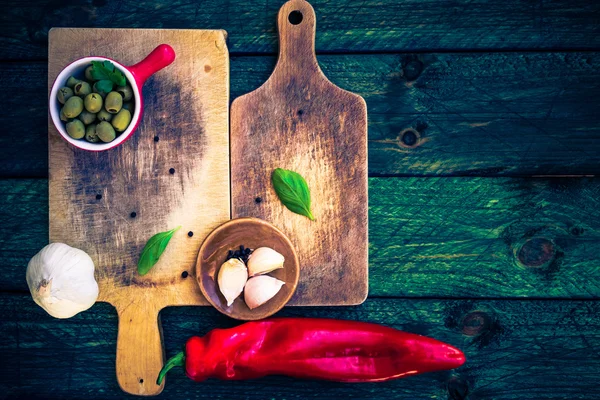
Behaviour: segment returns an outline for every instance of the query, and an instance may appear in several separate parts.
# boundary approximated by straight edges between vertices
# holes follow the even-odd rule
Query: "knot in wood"
[[[491,320],[490,316],[486,313],[482,311],[474,311],[464,316],[461,323],[461,330],[464,335],[469,336],[476,336],[480,334],[489,328],[491,324]]]
[[[579,227],[574,227],[571,229],[571,233],[575,236],[578,236],[583,234],[585,230],[583,228]]]
[[[420,133],[416,130],[412,128],[407,128],[400,132],[398,139],[400,147],[410,148],[414,148],[420,145],[420,137],[421,139]]]
[[[447,386],[448,394],[448,398],[452,400],[463,400],[467,398],[468,394],[468,383],[463,379],[457,376],[454,376],[448,381]]]
[[[423,63],[418,60],[413,60],[406,64],[403,68],[403,75],[407,81],[413,81],[417,79],[423,71],[424,67]]]
[[[556,252],[556,247],[553,241],[547,238],[535,237],[525,241],[517,253],[517,257],[519,262],[526,267],[539,268],[546,265],[553,260]]]

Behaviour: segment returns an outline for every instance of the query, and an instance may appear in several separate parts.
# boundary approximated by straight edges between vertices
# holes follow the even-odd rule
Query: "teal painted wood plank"
[[[600,303],[591,301],[491,300],[486,301],[371,299],[361,306],[353,307],[285,308],[278,316],[323,317],[367,321],[433,337],[461,348],[467,356],[467,364],[451,372],[434,373],[390,382],[366,384],[348,384],[298,380],[281,377],[270,377],[252,381],[224,382],[212,380],[197,384],[185,377],[181,369],[173,369],[168,376],[165,389],[158,399],[326,399],[337,398],[368,399],[565,399],[592,399],[600,396],[597,378],[600,360],[596,353],[600,345]],[[117,332],[117,317],[113,308],[103,302],[69,320],[53,320],[27,296],[2,293],[0,297],[0,330],[4,333],[0,347],[4,359],[0,365],[0,387],[4,398],[100,399],[104,400],[130,398],[118,389],[114,370]],[[202,335],[214,328],[230,327],[238,323],[210,308],[198,307],[171,307],[161,313],[167,357],[179,352],[183,343],[192,335]]]
[[[586,0],[553,0],[542,3],[529,1],[511,0],[500,2],[489,0],[468,1],[420,0],[393,1],[351,0],[340,2],[312,0],[317,16],[317,52],[360,52],[444,50],[463,49],[597,49],[600,45],[600,27],[597,20],[600,4]],[[226,29],[229,33],[229,48],[232,53],[276,53],[277,39],[275,26],[277,11],[284,1],[250,0],[189,2],[183,0],[165,1],[126,1],[86,0],[71,2],[44,0],[11,1],[4,9],[0,31],[0,59],[39,59],[47,56],[47,32],[52,27],[69,27]]]
[[[559,179],[521,178],[506,179],[494,178],[400,178],[379,179],[371,178],[369,189],[369,225],[371,294],[379,296],[419,297],[436,296],[459,298],[464,297],[573,297],[596,298],[600,297],[600,270],[597,263],[600,250],[600,179],[582,178]]]
[[[600,270],[597,263],[600,250],[600,179],[584,178],[570,179],[547,178],[369,178],[370,297],[413,297],[482,298],[489,297],[600,298]],[[47,180],[0,180],[0,221],[0,252],[3,256],[0,262],[0,290],[27,291],[24,275],[26,263],[48,241]]]
[[[0,291],[9,290],[28,290],[25,278],[25,272],[28,261],[43,247],[48,244],[49,238],[48,207],[48,180],[22,180],[14,179],[12,180],[0,180],[0,204],[3,204],[0,208],[0,243],[0,253],[4,253],[6,257],[0,264]]]
[[[595,52],[578,53],[504,53],[333,55],[319,57],[322,69],[335,84],[362,95],[367,101],[369,117],[369,169],[371,176],[407,175],[418,176],[451,175],[480,175],[597,174],[600,170],[600,115],[596,99],[600,98],[600,54]],[[0,100],[1,107],[13,110],[0,116],[0,125],[6,134],[0,136],[0,176],[47,177],[46,88],[47,65],[43,63],[0,63],[0,85],[11,93],[10,104],[7,97]],[[231,99],[235,98],[256,88],[267,79],[274,65],[275,57],[233,57],[231,63]]]

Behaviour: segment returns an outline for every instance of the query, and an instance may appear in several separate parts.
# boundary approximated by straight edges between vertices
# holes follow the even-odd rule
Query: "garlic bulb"
[[[285,259],[283,255],[272,249],[267,247],[260,247],[253,251],[248,260],[248,266],[249,276],[262,275],[271,272],[276,269],[283,268],[283,264]]]
[[[94,277],[94,263],[88,254],[81,250],[74,248],[62,243],[53,243],[46,246],[29,261],[26,273],[26,279],[34,301],[52,316],[58,318],[69,318],[91,307],[95,302],[98,296],[99,289]]]
[[[261,275],[249,279],[244,288],[244,298],[247,305],[251,310],[267,302],[277,294],[285,283],[284,282],[270,276],[265,275]]]
[[[218,274],[218,284],[220,290],[227,302],[227,306],[231,306],[236,298],[241,294],[248,278],[247,268],[241,260],[237,258],[232,258],[223,263]]]

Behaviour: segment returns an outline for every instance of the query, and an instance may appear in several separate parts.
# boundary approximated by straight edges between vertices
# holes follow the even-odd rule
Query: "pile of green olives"
[[[85,79],[79,79],[73,76],[69,77],[64,87],[58,89],[57,100],[62,106],[60,113],[60,118],[64,123],[68,135],[74,139],[84,139],[89,142],[94,143],[102,142],[107,143],[112,141],[120,134],[125,131],[131,122],[134,109],[134,98],[132,89],[130,85],[113,87],[113,90],[107,93],[98,89],[97,84],[92,77],[90,64],[85,71]]]

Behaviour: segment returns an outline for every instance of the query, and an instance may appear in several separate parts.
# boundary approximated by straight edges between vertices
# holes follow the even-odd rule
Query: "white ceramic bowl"
[[[66,66],[56,78],[52,87],[49,100],[49,110],[53,123],[57,130],[64,139],[78,148],[90,151],[102,151],[116,147],[128,139],[137,128],[141,120],[143,108],[142,87],[145,81],[154,73],[172,63],[175,58],[175,53],[171,46],[163,44],[155,49],[143,60],[137,64],[127,67],[114,60],[104,57],[91,56],[79,59]],[[64,87],[69,77],[74,76],[79,79],[83,79],[85,69],[94,61],[107,61],[112,62],[125,76],[133,92],[134,108],[131,121],[127,129],[111,142],[107,143],[91,143],[83,139],[74,139],[68,135],[64,122],[60,120],[60,111],[62,106],[57,99],[57,94],[60,88]]]

